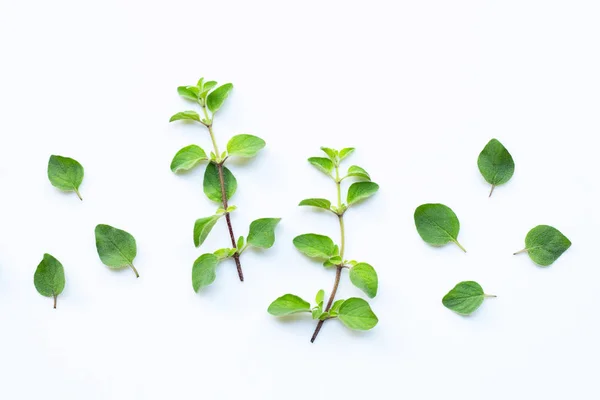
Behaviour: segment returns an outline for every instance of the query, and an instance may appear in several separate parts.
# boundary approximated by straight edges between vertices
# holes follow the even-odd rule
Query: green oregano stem
[[[342,211],[341,190],[341,182],[339,172],[339,165],[335,165],[336,177],[336,182],[338,205],[338,217],[340,228],[341,239],[340,244],[340,257],[344,260],[345,244],[345,226],[343,216],[345,211]],[[336,274],[333,288],[325,309],[324,312],[329,312],[332,306],[339,286],[342,269],[346,266],[342,265],[338,265],[336,268]],[[325,321],[320,319],[311,338],[311,343],[314,343]]]
[[[213,120],[209,118],[206,106],[201,103],[200,104],[206,119],[209,123],[207,126],[211,139],[213,145],[215,156],[218,162],[216,164],[218,169],[221,191],[222,206],[224,210],[228,210],[228,202],[225,187],[223,167],[224,161],[220,159],[220,154],[213,130]],[[232,245],[232,248],[237,249],[237,244],[230,217],[230,213],[226,211],[225,216]],[[240,260],[240,252],[236,252],[233,256],[240,281],[243,282],[244,278]]]

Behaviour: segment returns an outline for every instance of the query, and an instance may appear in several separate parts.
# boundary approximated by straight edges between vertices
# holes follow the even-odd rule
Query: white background
[[[0,211],[0,398],[7,399],[326,399],[598,399],[597,378],[600,351],[598,233],[597,139],[600,127],[599,5],[597,1],[476,1],[328,2],[122,1],[1,1],[0,6],[0,181],[3,189]],[[246,234],[249,222],[258,217],[283,217],[274,249],[264,252],[249,251],[242,259],[247,282],[239,284],[232,261],[220,266],[215,284],[198,295],[192,291],[191,264],[202,251],[192,245],[192,222],[216,209],[201,192],[202,170],[178,177],[168,169],[176,150],[193,142],[210,149],[209,137],[203,127],[167,122],[171,114],[192,107],[176,94],[176,86],[195,83],[200,76],[236,85],[214,126],[221,147],[235,133],[251,133],[266,139],[268,146],[254,161],[230,164],[239,182],[233,219],[236,235]],[[319,288],[330,290],[335,274],[296,252],[292,237],[309,231],[339,237],[335,217],[296,205],[303,197],[335,197],[334,185],[305,161],[323,146],[358,148],[348,164],[362,165],[382,187],[377,196],[347,214],[348,257],[374,264],[380,279],[379,295],[371,303],[381,322],[369,333],[350,332],[337,321],[327,322],[314,346],[308,342],[315,325],[309,316],[283,321],[267,315],[266,308],[279,295],[290,292],[311,300]],[[437,249],[425,245],[414,229],[413,210],[424,202],[442,202],[453,208],[461,220],[460,242],[470,251],[465,255],[455,245]],[[130,231],[138,241],[138,281],[130,270],[114,272],[102,265],[96,253],[93,230],[97,223],[107,223]],[[523,247],[525,234],[538,223],[554,225],[570,238],[574,246],[549,268],[536,267],[526,255],[511,256]],[[516,161],[516,175],[488,199],[489,188],[475,167],[478,154],[492,136],[504,142]],[[50,186],[45,172],[50,154],[74,157],[84,165],[83,202]],[[497,294],[470,317],[460,317],[441,306],[441,297],[460,280],[477,280],[488,293]],[[56,309],[33,289],[33,272],[46,251],[65,265],[67,284]],[[220,222],[203,247],[207,252],[228,245],[225,224]],[[361,296],[344,275],[340,297]]]

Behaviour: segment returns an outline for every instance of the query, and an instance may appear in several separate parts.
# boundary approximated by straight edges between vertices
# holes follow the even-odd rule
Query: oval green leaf
[[[284,316],[304,312],[311,312],[310,304],[301,298],[295,295],[291,294],[285,294],[272,302],[268,308],[268,313],[275,316]]]
[[[309,163],[311,164],[324,173],[330,176],[334,168],[334,164],[333,163],[330,159],[321,157],[312,157],[308,159]]]
[[[198,88],[196,87],[185,86],[181,86],[177,88],[177,91],[180,96],[185,98],[189,100],[196,101],[198,100]]]
[[[370,298],[374,298],[376,296],[378,288],[378,277],[376,272],[372,266],[366,263],[359,263],[350,269],[349,273],[349,277],[351,281],[356,287],[360,289],[367,294]]]
[[[209,163],[206,167],[203,184],[204,192],[209,199],[218,203],[222,203],[222,194],[219,173],[219,169],[217,165],[213,163]],[[228,200],[234,195],[237,188],[237,181],[236,179],[229,169],[223,166],[223,175],[225,186],[225,193]]]
[[[327,210],[331,210],[331,203],[330,201],[326,199],[316,198],[310,198],[312,199],[308,199],[302,200],[299,204],[299,206],[311,206],[324,209]]]
[[[52,155],[49,160],[47,172],[49,180],[54,187],[64,191],[72,191],[76,193],[78,197],[82,200],[79,190],[81,184],[84,176],[84,170],[81,164],[77,161],[71,158],[56,155]]]
[[[195,246],[198,247],[203,244],[205,240],[216,223],[219,219],[221,215],[216,215],[208,217],[199,219],[195,221],[194,228],[193,237]]]
[[[352,205],[357,203],[374,195],[379,189],[379,185],[373,182],[356,182],[351,185],[348,191],[347,197],[347,201],[348,205]]]
[[[247,243],[255,247],[266,249],[272,247],[275,241],[275,229],[277,225],[281,220],[281,218],[263,218],[255,220],[251,223],[249,233],[247,237]]]
[[[185,147],[178,151],[174,157],[170,166],[172,172],[176,173],[181,171],[185,171],[189,170],[193,168],[200,162],[208,159],[207,155],[203,149],[196,145],[190,145]]]
[[[227,150],[230,156],[250,157],[254,157],[260,150],[264,148],[266,144],[264,140],[256,136],[251,135],[247,134],[241,134],[235,136],[231,138],[227,145]]]
[[[491,196],[495,187],[509,181],[514,174],[515,166],[512,156],[504,146],[496,139],[491,139],[481,152],[478,158],[478,167],[485,180],[492,185],[490,196]]]
[[[352,166],[348,168],[347,177],[354,177],[368,181],[372,180],[371,179],[369,174],[362,167],[356,166]]]
[[[355,148],[343,148],[339,153],[339,157],[340,161],[343,160],[353,153],[355,150]]]
[[[217,256],[209,253],[210,254],[203,254],[194,262],[192,272],[192,282],[194,291],[196,292],[203,287],[207,286],[213,283],[216,278],[216,268],[219,260]]]
[[[127,232],[104,224],[98,224],[95,229],[96,246],[98,254],[102,262],[110,268],[115,269],[129,267],[133,270],[137,278],[139,275],[133,264],[133,261],[137,254],[137,250],[135,238]]]
[[[441,246],[451,242],[456,243],[463,251],[467,252],[460,244],[457,239],[460,228],[460,223],[455,213],[448,207],[442,204],[423,204],[416,209],[414,216],[415,223],[418,233],[426,243],[436,246]]]
[[[369,330],[376,326],[378,322],[377,316],[375,315],[366,301],[360,298],[349,298],[340,305],[338,313],[339,313],[338,317],[343,324],[347,327],[354,330]]]
[[[468,315],[472,313],[480,307],[486,297],[494,297],[496,296],[486,295],[481,287],[477,282],[471,281],[465,281],[458,284],[447,294],[443,297],[442,302],[445,307],[461,315]]]
[[[185,111],[177,113],[170,118],[169,122],[172,122],[180,120],[191,120],[195,121],[200,122],[200,117],[198,113],[190,110],[191,111]]]
[[[313,234],[306,234],[295,237],[293,241],[294,246],[301,252],[307,256],[313,258],[328,259],[335,255],[335,243],[328,237],[323,235]]]
[[[217,112],[221,107],[228,96],[233,87],[233,86],[230,82],[219,87],[213,91],[207,96],[206,103],[208,108],[213,114]]]
[[[531,230],[527,235],[525,240],[526,248],[522,251],[527,251],[531,259],[537,264],[541,266],[548,266],[552,264],[571,246],[571,242],[567,237],[554,227],[546,225],[539,225]]]
[[[36,289],[41,295],[54,298],[54,308],[56,308],[56,302],[57,296],[61,294],[65,286],[65,278],[63,265],[55,258],[49,254],[44,254],[43,258],[36,270],[34,274],[34,284]]]

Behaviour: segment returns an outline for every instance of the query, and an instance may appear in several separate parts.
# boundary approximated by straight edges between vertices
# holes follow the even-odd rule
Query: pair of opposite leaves
[[[131,268],[138,278],[140,276],[132,263],[137,254],[137,248],[135,238],[127,232],[108,225],[98,224],[95,229],[96,248],[101,261],[111,269],[119,269],[127,267]],[[61,262],[49,254],[45,254],[37,268],[34,275],[34,284],[37,290],[41,295],[54,298],[54,308],[56,308],[57,298],[63,291],[65,284],[65,279],[64,268]]]
[[[415,224],[419,234],[425,242],[435,246],[440,246],[452,242],[466,252],[464,248],[458,241],[460,223],[455,213],[448,207],[442,204],[423,204],[416,209],[414,216]],[[530,230],[525,239],[525,248],[515,254],[526,252],[535,263],[541,266],[549,266],[561,256],[571,245],[570,240],[555,228],[547,225],[540,225]],[[478,168],[488,183],[492,185],[490,196],[496,186],[508,182],[514,173],[514,162],[509,152],[498,140],[492,139],[486,146],[478,158]],[[461,314],[470,314],[478,308],[486,297],[496,297],[486,295],[478,283],[470,281],[460,283],[443,298],[443,305]]]

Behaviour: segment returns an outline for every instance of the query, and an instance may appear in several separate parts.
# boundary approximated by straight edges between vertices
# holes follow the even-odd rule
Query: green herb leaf
[[[230,82],[219,87],[213,91],[209,94],[208,94],[206,103],[209,110],[214,114],[219,110],[233,88],[233,86]]]
[[[334,164],[338,162],[338,158],[339,154],[337,150],[325,147],[321,147],[321,150],[326,153],[329,158]]]
[[[351,166],[348,170],[347,176],[350,177],[355,177],[369,181],[371,180],[370,175],[362,168],[358,166]]]
[[[525,240],[526,248],[516,253],[527,252],[532,260],[537,264],[541,266],[548,266],[555,262],[571,245],[571,241],[556,228],[546,225],[539,225],[531,230],[527,235]]]
[[[189,110],[191,111],[185,111],[177,113],[170,118],[169,122],[172,122],[180,120],[193,120],[199,122],[200,122],[200,117],[197,112],[193,111]]]
[[[103,263],[110,268],[114,269],[126,267],[130,267],[139,279],[139,275],[132,262],[136,256],[137,252],[136,242],[134,237],[126,231],[118,229],[108,225],[100,224],[95,227],[95,234],[97,251],[100,258]]]
[[[208,253],[210,254],[203,254],[194,262],[192,270],[192,282],[194,291],[197,292],[201,288],[209,285],[213,283],[216,278],[216,267],[218,264],[219,259],[216,255]]]
[[[311,164],[324,173],[330,176],[334,168],[334,165],[332,161],[326,158],[318,157],[312,157],[307,160],[311,163]]]
[[[56,302],[57,296],[61,294],[65,286],[65,278],[63,265],[55,258],[49,254],[44,254],[43,258],[36,270],[34,276],[34,284],[38,293],[44,296],[54,298],[54,308],[56,308]]]
[[[74,191],[81,201],[82,198],[79,192],[79,188],[82,182],[84,175],[84,170],[81,164],[75,160],[71,158],[54,155],[52,155],[49,160],[47,172],[49,180],[54,187],[64,191]]]
[[[227,258],[231,256],[230,255],[232,250],[231,248],[223,248],[213,252],[213,254],[217,257],[219,261]]]
[[[177,90],[179,95],[185,98],[193,101],[197,101],[198,99],[198,88],[194,86],[195,91],[190,89],[192,88],[188,86],[181,86],[177,88]]]
[[[329,312],[330,316],[335,317],[339,313],[339,309],[341,306],[345,301],[346,300],[341,299],[334,302]]]
[[[350,269],[349,276],[351,281],[356,287],[360,289],[367,294],[370,298],[374,298],[376,296],[378,288],[378,277],[376,272],[372,266],[366,263],[359,263]]]
[[[209,199],[218,203],[222,203],[222,195],[219,174],[219,169],[215,163],[209,163],[205,171],[203,187],[204,187],[204,192]],[[223,166],[223,175],[225,186],[225,192],[228,200],[235,194],[237,187],[237,181],[229,169]]]
[[[376,326],[378,322],[377,316],[375,315],[366,301],[360,298],[349,298],[340,305],[338,319],[347,327],[354,330],[369,330]]]
[[[351,185],[348,191],[347,198],[348,205],[352,205],[357,203],[374,195],[379,189],[379,185],[373,182],[356,182]]]
[[[329,237],[316,234],[305,234],[296,237],[293,241],[295,247],[304,254],[309,257],[324,259],[328,259],[335,255],[335,244]]]
[[[199,79],[196,86],[199,90],[203,90],[203,85],[204,79],[203,77]]]
[[[185,147],[178,151],[173,159],[170,167],[172,172],[176,173],[182,171],[186,171],[191,169],[197,165],[200,161],[209,160],[204,150],[196,145],[190,145]]]
[[[241,250],[244,248],[245,244],[245,240],[244,236],[240,236],[238,239],[237,244],[237,248]]]
[[[302,200],[299,204],[299,206],[311,206],[321,208],[327,210],[331,210],[331,203],[329,200],[325,199],[315,198],[310,198],[312,199],[308,199]]]
[[[514,174],[515,166],[512,156],[504,146],[496,139],[492,139],[485,147],[478,157],[478,167],[485,180],[492,185],[492,186],[489,196],[491,197],[495,187],[501,184],[508,182]]]
[[[256,136],[251,135],[247,134],[241,134],[235,136],[231,138],[227,145],[227,150],[230,156],[250,157],[254,157],[260,150],[264,148],[266,144],[264,140]]]
[[[457,238],[460,228],[460,223],[455,213],[448,207],[442,204],[423,204],[416,209],[414,217],[416,227],[419,234],[425,242],[435,246],[440,246],[452,242],[459,246],[465,253],[466,251],[457,240]]]
[[[316,304],[321,307],[324,300],[324,289],[323,291],[322,289],[318,291],[316,296],[315,298]]]
[[[345,148],[341,150],[340,149],[339,156],[340,161],[343,160],[353,153],[355,150],[355,148]]]
[[[215,215],[208,217],[199,219],[195,221],[194,228],[193,237],[195,246],[198,247],[203,244],[205,240],[220,217],[220,215]]]
[[[310,304],[301,298],[295,295],[291,294],[287,294],[280,297],[271,303],[267,311],[272,315],[277,316],[284,316],[304,312],[311,312]]]
[[[249,244],[255,247],[266,249],[272,247],[275,241],[275,228],[282,218],[263,218],[255,220],[251,223],[249,233],[247,238],[248,244]]]
[[[217,82],[215,81],[208,81],[203,84],[202,91],[206,91],[207,92],[209,91],[217,85]]]
[[[486,295],[481,287],[477,282],[471,281],[465,281],[458,284],[447,294],[446,294],[442,300],[443,305],[449,309],[461,315],[468,315],[472,313],[480,307],[486,297],[497,297],[490,295]]]

